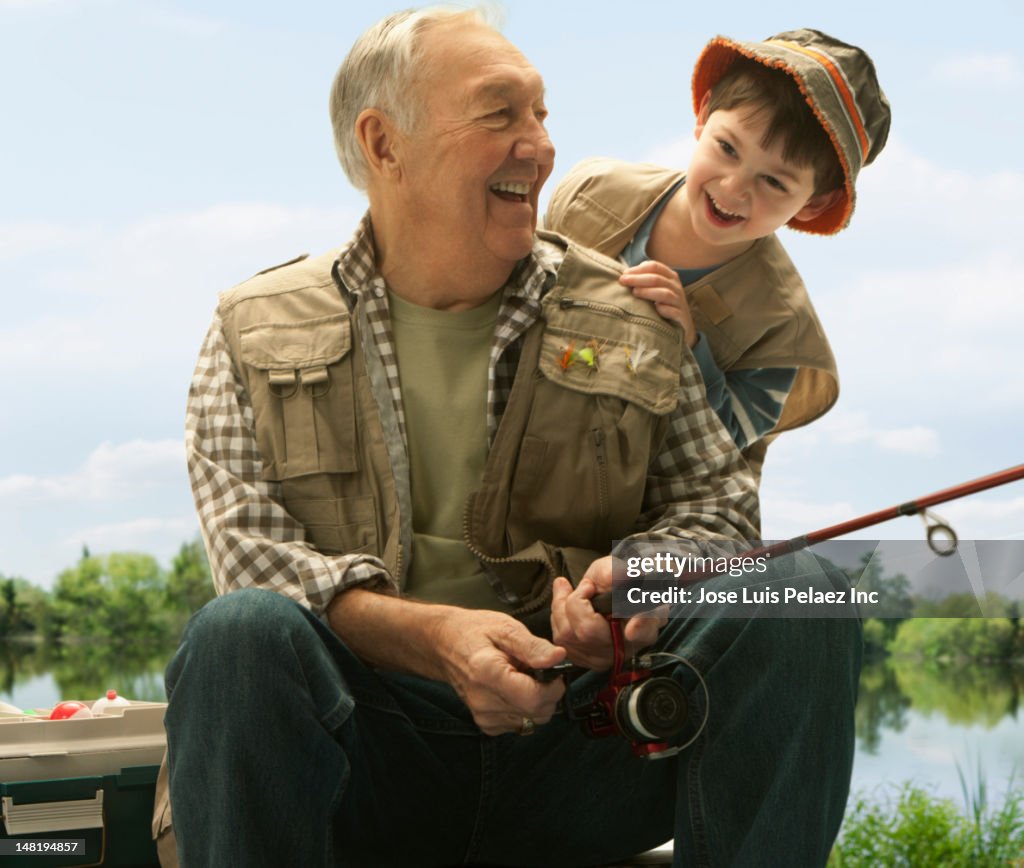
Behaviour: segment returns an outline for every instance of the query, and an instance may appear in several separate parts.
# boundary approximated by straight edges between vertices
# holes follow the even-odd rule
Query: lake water
[[[916,662],[897,661],[872,663],[863,671],[857,714],[858,741],[853,780],[854,791],[884,793],[891,787],[909,780],[961,805],[964,801],[960,771],[974,790],[980,769],[993,801],[999,798],[1015,770],[1017,785],[1024,785],[1024,721],[1019,711],[1024,691],[1024,666],[953,666],[941,669],[922,666]],[[62,655],[0,644],[0,700],[22,708],[49,707],[61,699],[94,699],[112,687],[125,696],[137,700],[163,701],[163,670],[174,648],[152,648],[127,654],[94,647],[69,649]]]

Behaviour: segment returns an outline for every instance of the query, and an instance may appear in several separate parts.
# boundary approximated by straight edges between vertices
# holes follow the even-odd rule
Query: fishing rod
[[[837,537],[903,516],[920,515],[925,523],[928,546],[939,556],[950,556],[956,551],[958,539],[950,524],[928,511],[930,507],[1024,479],[1024,463],[925,496],[783,541],[752,549],[739,556],[747,558],[771,557],[791,553]],[[612,612],[612,591],[596,596],[592,602],[596,612],[607,615]],[[692,584],[712,578],[716,573],[696,571],[679,576],[679,584]]]
[[[651,759],[673,756],[696,739],[706,724],[710,703],[707,686],[697,669],[682,657],[664,652],[649,652],[627,661],[624,619],[612,615],[613,594],[610,590],[592,599],[594,609],[607,617],[611,628],[613,663],[607,683],[589,706],[578,712],[566,712],[569,719],[578,721],[589,736],[596,737],[620,735],[628,739],[635,756]],[[753,549],[745,553],[744,558],[769,557],[798,551],[821,542],[902,516],[920,515],[925,523],[929,547],[940,556],[954,554],[958,542],[956,534],[948,523],[928,511],[932,506],[1024,479],[1024,463],[956,486],[787,540]],[[683,746],[670,746],[670,739],[683,730],[690,715],[689,699],[683,689],[668,672],[681,663],[694,672],[707,698],[704,717],[695,733]],[[545,671],[544,681],[563,674],[570,678],[583,671],[570,663]],[[695,571],[678,577],[679,584],[693,584],[714,577],[715,571]]]

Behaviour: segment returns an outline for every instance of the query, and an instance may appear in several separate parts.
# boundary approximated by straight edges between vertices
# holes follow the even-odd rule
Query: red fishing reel
[[[683,688],[670,676],[658,673],[672,669],[681,658],[659,652],[626,659],[623,620],[609,617],[613,646],[613,664],[607,685],[600,691],[591,705],[576,717],[582,724],[585,732],[592,737],[620,735],[629,741],[635,755],[641,758],[656,759],[675,755],[681,748],[670,747],[668,740],[682,731],[689,720],[689,702]],[[659,657],[671,658],[664,664],[656,667],[654,660]]]

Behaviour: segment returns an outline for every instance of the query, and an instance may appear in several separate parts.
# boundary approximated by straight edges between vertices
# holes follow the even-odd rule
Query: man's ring
[[[533,734],[536,728],[534,720],[528,717],[523,717],[519,730],[519,736],[528,736]]]

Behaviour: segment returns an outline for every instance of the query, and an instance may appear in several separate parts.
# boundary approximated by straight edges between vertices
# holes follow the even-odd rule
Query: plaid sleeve
[[[661,449],[650,465],[643,509],[636,526],[644,531],[631,536],[631,540],[732,540],[746,544],[758,539],[760,522],[757,483],[726,429],[706,399],[699,370],[691,355],[686,352],[681,374],[680,403],[671,416]]]
[[[215,317],[203,345],[189,392],[186,420],[186,448],[189,476],[216,589],[220,595],[241,588],[257,587],[279,592],[320,614],[337,593],[359,584],[393,592],[398,587],[381,560],[368,555],[336,556],[322,554],[306,541],[304,528],[282,507],[280,485],[262,480],[262,464],[255,438],[254,415],[246,389],[237,374],[219,317]]]

